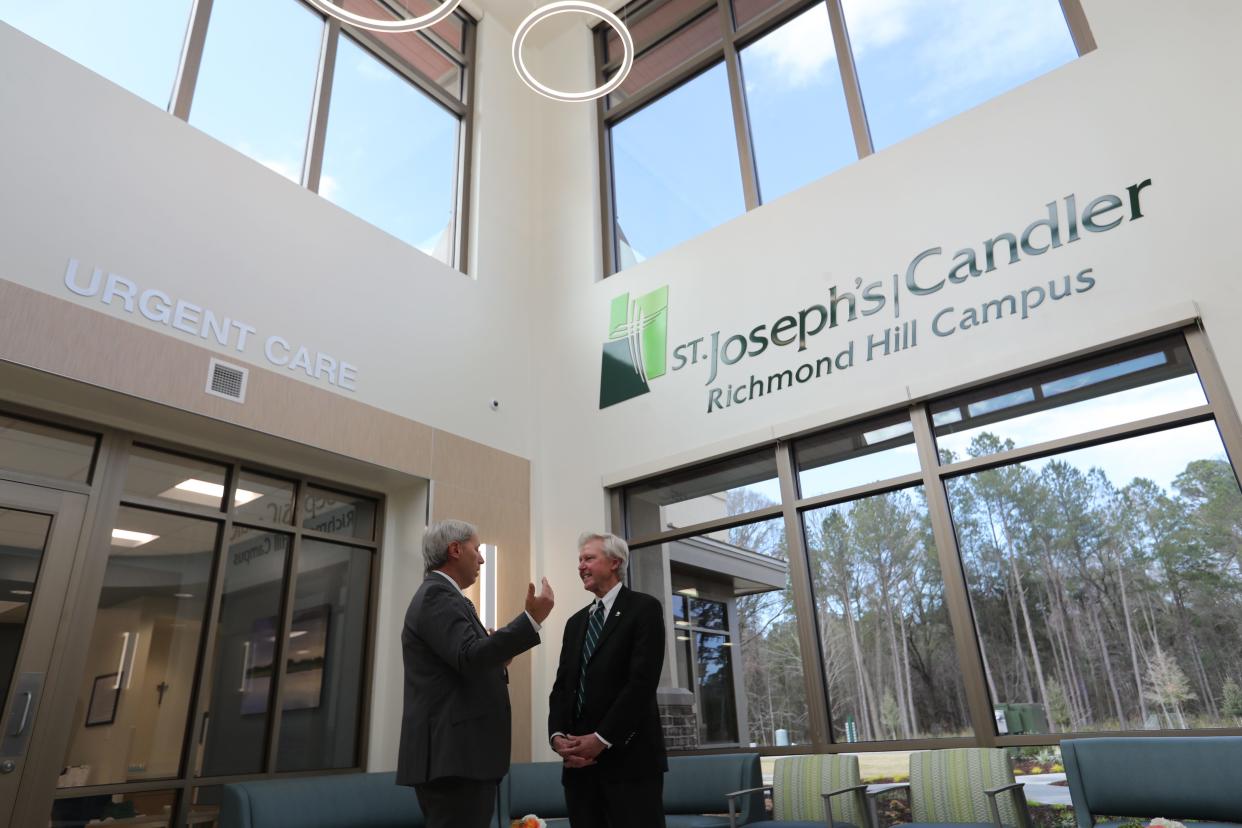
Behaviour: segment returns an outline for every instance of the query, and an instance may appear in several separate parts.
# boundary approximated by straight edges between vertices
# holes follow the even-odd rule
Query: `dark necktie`
[[[583,646],[579,679],[576,700],[575,714],[580,716],[584,704],[586,675],[587,667],[598,643],[605,619],[602,601],[597,600],[593,606],[589,618]]]

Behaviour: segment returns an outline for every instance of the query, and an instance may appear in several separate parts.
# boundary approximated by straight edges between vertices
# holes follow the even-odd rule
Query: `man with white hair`
[[[621,583],[629,552],[625,541],[612,534],[585,533],[579,537],[578,573],[585,589],[596,599],[567,621],[555,684],[549,699],[549,736],[552,748],[564,759],[562,778],[571,828],[663,828],[665,824],[662,799],[663,777],[667,763],[656,697],[665,651],[664,611],[657,598],[628,589]]]
[[[503,628],[489,634],[463,590],[476,581],[483,560],[477,530],[469,523],[449,519],[429,526],[422,541],[426,576],[407,609],[402,636],[404,668],[404,703],[396,783],[414,787],[429,828],[486,828],[493,823],[498,783],[509,768],[511,719],[506,664],[515,656],[540,643],[539,629],[553,607],[555,597],[545,577],[538,595],[533,584],[529,584],[524,612]]]

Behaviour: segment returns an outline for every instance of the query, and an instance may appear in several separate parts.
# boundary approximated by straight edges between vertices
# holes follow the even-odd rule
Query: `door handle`
[[[19,722],[16,729],[8,735],[14,737],[20,737],[25,730],[28,723],[29,715],[33,698],[33,694],[29,691],[26,691],[21,694],[25,697],[23,711]]]

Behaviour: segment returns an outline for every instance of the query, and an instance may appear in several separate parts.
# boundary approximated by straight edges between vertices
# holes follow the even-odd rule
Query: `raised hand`
[[[528,592],[525,603],[525,608],[537,624],[542,625],[554,606],[554,593],[545,576],[542,580],[540,592],[536,595],[534,583],[528,584]]]

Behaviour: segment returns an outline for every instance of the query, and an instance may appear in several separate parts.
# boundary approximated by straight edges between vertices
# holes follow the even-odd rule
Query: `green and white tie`
[[[593,606],[589,618],[583,647],[580,672],[576,700],[575,715],[580,715],[584,704],[586,675],[587,667],[598,643],[605,619],[602,601],[597,600]]]

